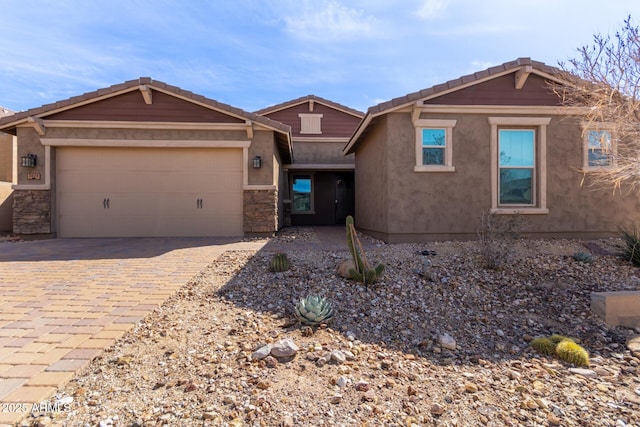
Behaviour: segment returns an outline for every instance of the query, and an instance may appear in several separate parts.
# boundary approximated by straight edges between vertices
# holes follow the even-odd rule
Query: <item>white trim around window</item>
[[[453,130],[458,120],[430,119],[418,119],[413,121],[415,128],[415,161],[414,172],[455,172],[455,168],[453,165]],[[423,145],[423,130],[426,129],[438,131],[443,131],[444,135],[444,145]],[[424,164],[423,153],[423,148],[438,149],[443,150],[443,159],[442,164]]]
[[[547,206],[547,156],[546,149],[547,141],[546,130],[552,118],[544,117],[489,117],[488,120],[491,127],[490,153],[491,159],[491,211],[500,214],[545,214],[549,213]],[[499,178],[500,174],[499,149],[499,129],[513,129],[534,130],[535,138],[534,142],[535,158],[533,177],[534,192],[534,199],[530,205],[499,205]]]

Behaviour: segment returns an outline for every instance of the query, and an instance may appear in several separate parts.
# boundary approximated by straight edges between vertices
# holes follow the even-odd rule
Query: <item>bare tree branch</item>
[[[564,105],[571,107],[581,107],[584,114],[579,117],[586,122],[585,131],[605,124],[612,133],[614,150],[610,154],[613,160],[613,166],[589,172],[584,181],[589,185],[602,186],[611,186],[615,189],[621,189],[623,185],[632,190],[637,190],[640,185],[640,32],[629,16],[620,30],[614,36],[595,34],[593,40],[593,44],[578,48],[578,57],[560,63],[560,78],[569,84],[551,84],[554,91],[561,98]]]

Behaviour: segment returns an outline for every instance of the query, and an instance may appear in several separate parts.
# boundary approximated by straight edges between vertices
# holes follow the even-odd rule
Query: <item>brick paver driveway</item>
[[[49,399],[59,387],[68,381],[106,347],[112,344],[153,309],[226,250],[235,249],[260,249],[266,241],[242,242],[218,238],[141,238],[137,239],[62,239],[17,243],[0,243],[0,410],[0,424],[19,421],[25,414],[20,409]]]

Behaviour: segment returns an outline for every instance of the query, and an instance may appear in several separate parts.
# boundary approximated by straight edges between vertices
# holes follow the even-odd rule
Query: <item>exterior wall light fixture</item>
[[[261,168],[262,164],[262,161],[260,156],[255,156],[253,159],[253,168]]]
[[[37,162],[37,155],[33,154],[26,154],[28,155],[21,156],[21,166],[24,167],[32,168],[36,166]]]

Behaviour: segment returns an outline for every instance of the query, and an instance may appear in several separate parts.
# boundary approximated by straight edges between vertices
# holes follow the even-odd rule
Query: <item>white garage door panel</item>
[[[57,175],[58,232],[61,237],[191,236],[242,236],[243,200],[242,179],[242,149],[122,148],[61,147],[57,149]],[[197,205],[200,198],[203,206]],[[104,205],[108,198],[108,208]]]

